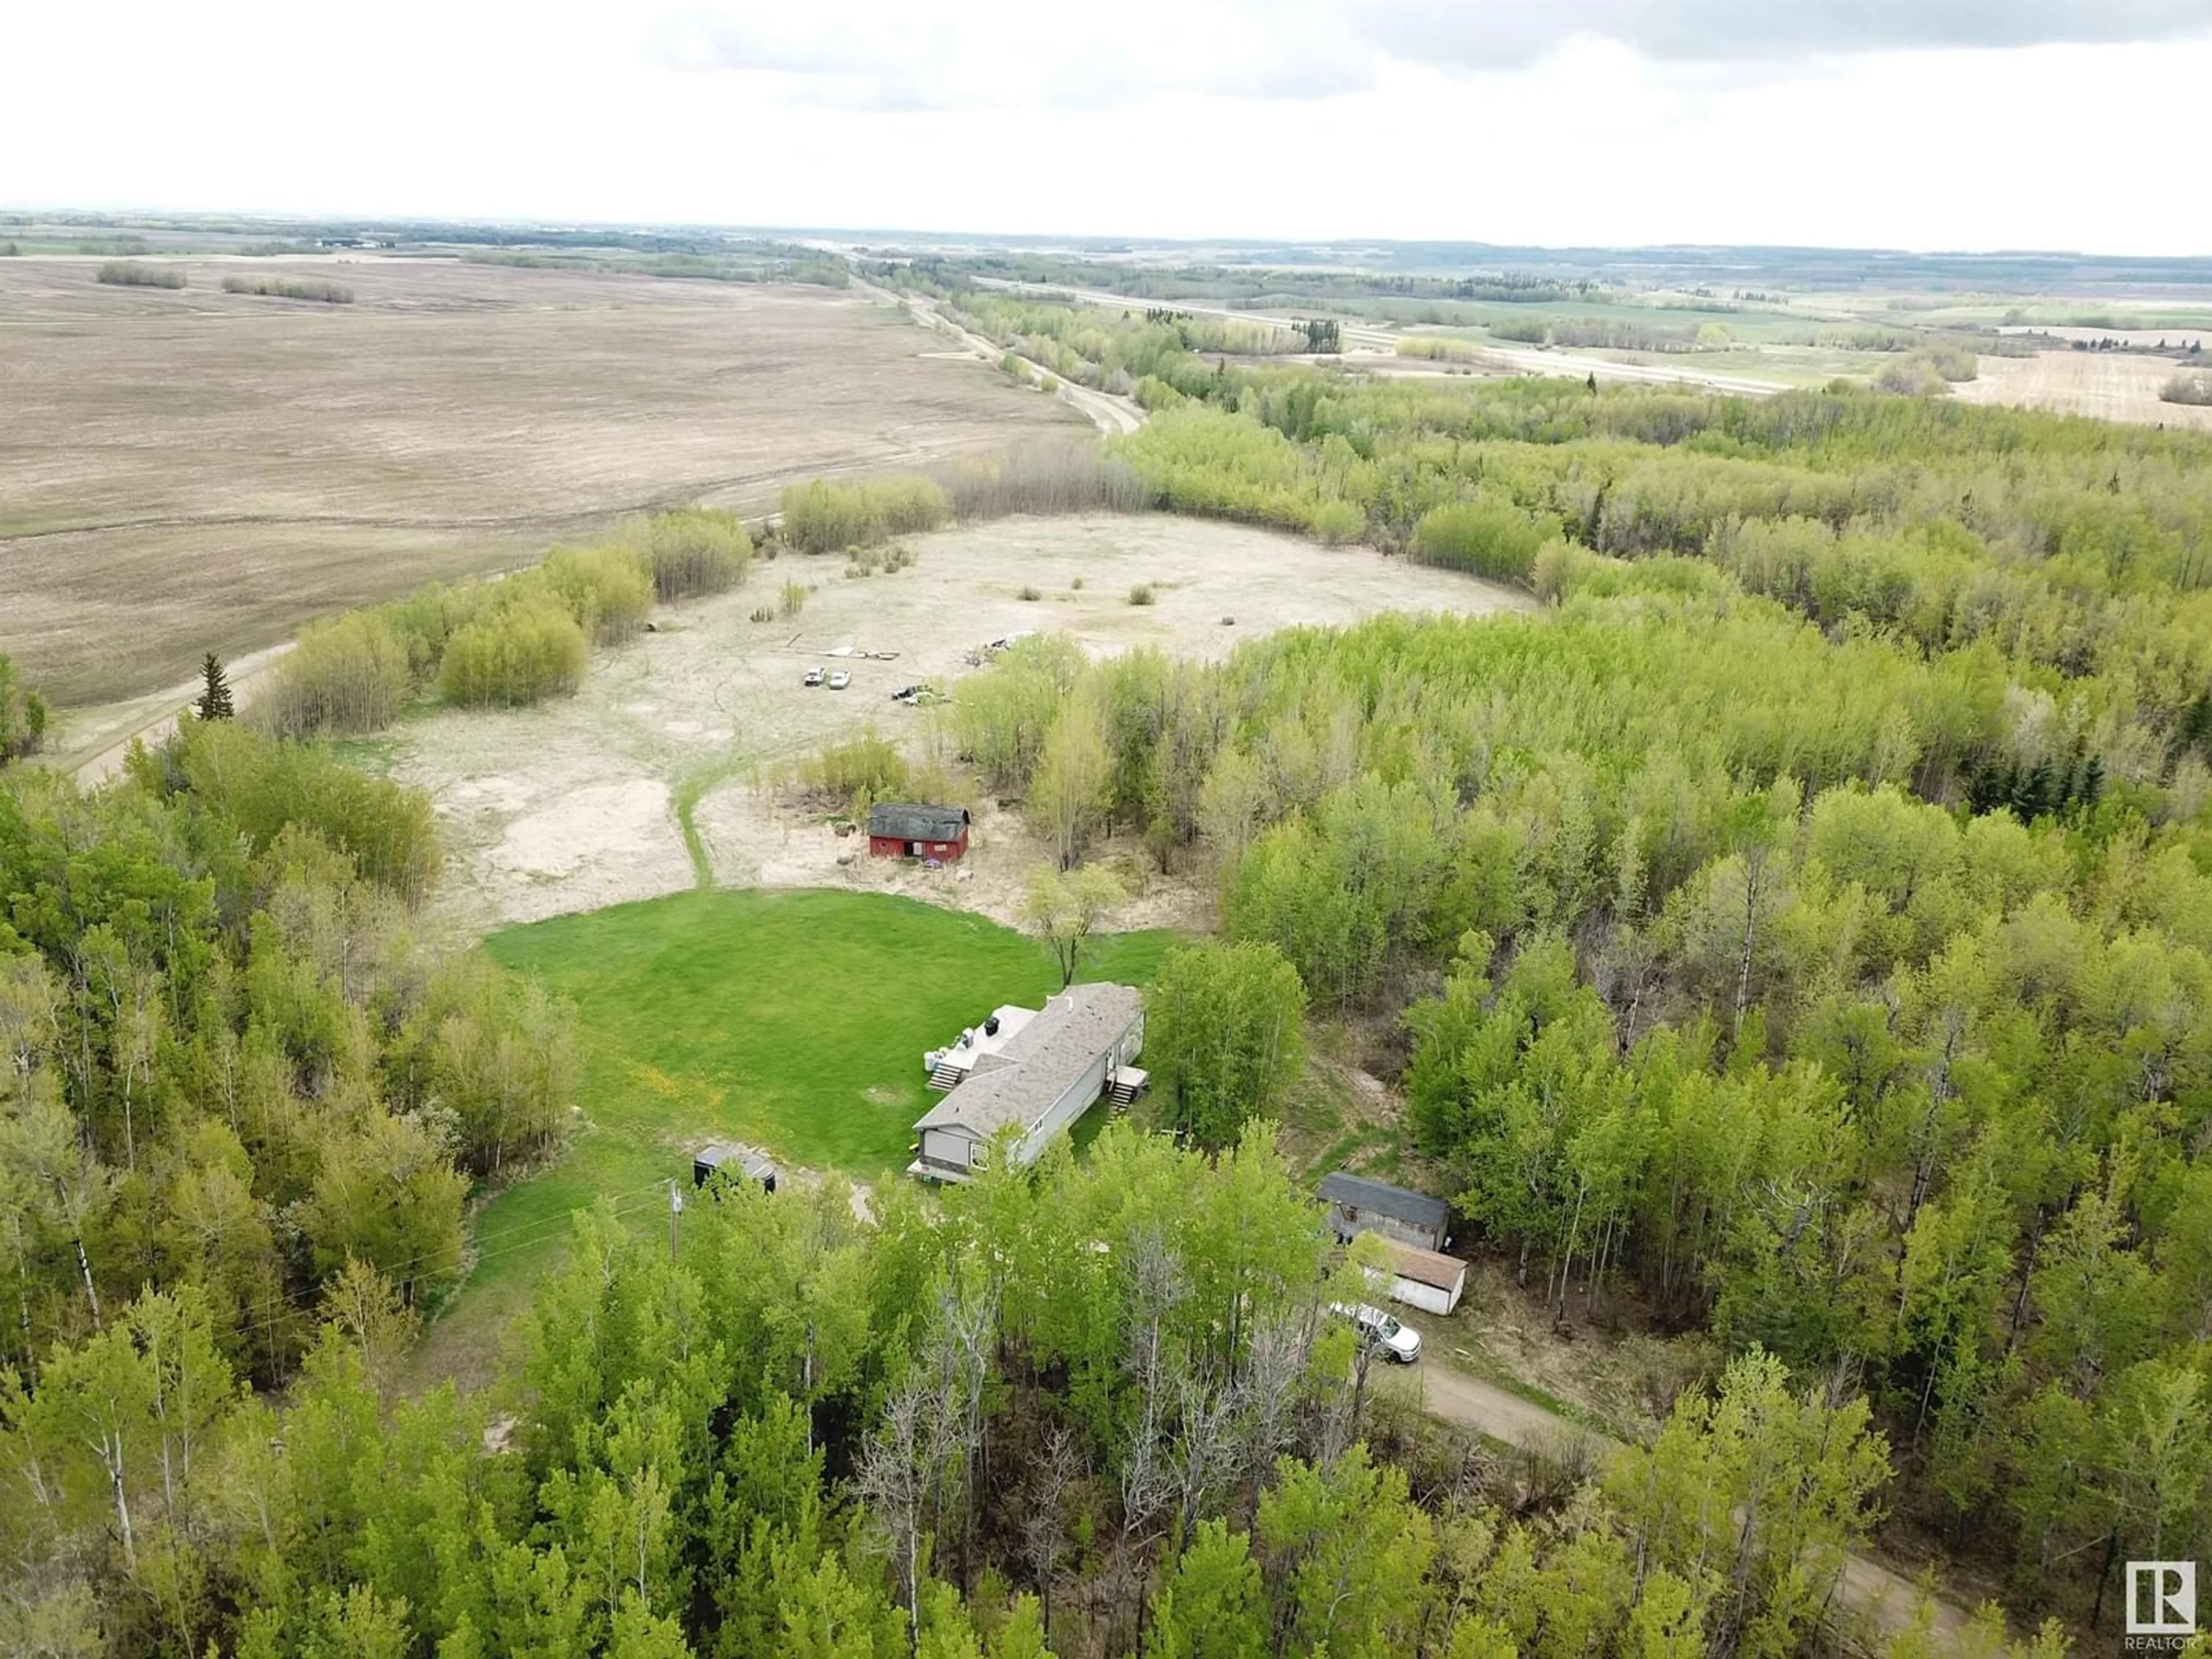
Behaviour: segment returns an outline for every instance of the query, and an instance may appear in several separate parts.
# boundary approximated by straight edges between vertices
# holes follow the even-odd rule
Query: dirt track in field
[[[2161,402],[2158,392],[2179,367],[2172,358],[2121,352],[2059,350],[2026,358],[1981,356],[1978,380],[1953,387],[1953,395],[1962,401],[2039,409],[2133,423],[2212,429],[2212,407],[2185,405]]]
[[[859,294],[369,257],[356,260],[177,260],[190,284],[180,291],[98,285],[94,259],[0,260],[0,647],[62,705],[104,704],[154,693],[186,678],[205,648],[234,657],[275,645],[309,617],[441,580],[502,568],[641,508],[688,501],[761,508],[793,477],[921,465],[952,453],[1001,448],[1047,424],[1076,429],[1077,412],[975,365],[936,356],[942,343]],[[346,307],[221,293],[222,276],[241,270],[329,277],[355,290]]]

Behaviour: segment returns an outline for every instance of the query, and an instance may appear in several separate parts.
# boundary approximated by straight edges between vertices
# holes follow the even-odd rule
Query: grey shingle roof
[[[1339,1170],[1323,1178],[1317,1190],[1323,1200],[1356,1210],[1382,1214],[1421,1227],[1441,1228],[1448,1224],[1449,1207],[1442,1200]]]
[[[1130,987],[1102,983],[1075,986],[1054,997],[996,1052],[979,1057],[973,1072],[915,1124],[915,1129],[962,1127],[986,1139],[1010,1123],[1028,1127],[1057,1101],[1093,1061],[1139,1018],[1142,1006],[1140,995]]]
[[[872,805],[868,823],[869,836],[918,841],[950,842],[957,840],[970,819],[965,808],[946,805],[878,802]]]
[[[757,1181],[775,1173],[775,1164],[765,1155],[751,1149],[728,1143],[712,1143],[695,1154],[695,1164],[702,1164],[718,1170],[726,1165],[735,1166]]]

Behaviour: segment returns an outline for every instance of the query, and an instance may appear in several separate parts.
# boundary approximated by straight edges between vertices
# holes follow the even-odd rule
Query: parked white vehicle
[[[1363,1340],[1395,1363],[1412,1364],[1420,1358],[1423,1340],[1419,1334],[1384,1311],[1369,1304],[1332,1304],[1330,1312],[1351,1322]]]
[[[828,677],[827,684],[829,690],[835,691],[845,690],[850,684],[850,674],[846,671],[840,669],[832,671]]]

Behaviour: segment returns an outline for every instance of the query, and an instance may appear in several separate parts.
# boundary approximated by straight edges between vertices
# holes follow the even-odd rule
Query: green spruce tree
[[[196,705],[197,716],[204,720],[227,720],[232,719],[234,712],[232,694],[221,661],[214,653],[209,651],[204,658],[203,669],[204,690]]]

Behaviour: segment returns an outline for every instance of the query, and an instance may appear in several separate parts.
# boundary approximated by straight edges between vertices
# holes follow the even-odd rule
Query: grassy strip
[[[733,754],[713,759],[689,770],[676,780],[672,793],[672,805],[698,890],[711,890],[715,884],[708,849],[696,823],[696,808],[706,795],[740,771],[745,761]]]

